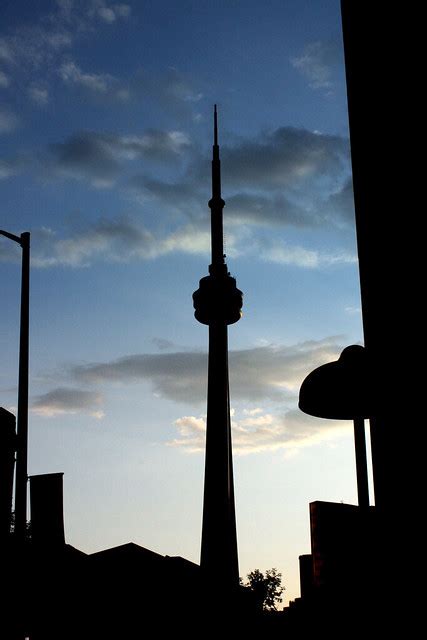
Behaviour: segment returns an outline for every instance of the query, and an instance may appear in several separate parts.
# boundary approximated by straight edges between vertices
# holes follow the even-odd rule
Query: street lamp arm
[[[22,238],[18,236],[12,234],[6,231],[2,230],[0,230],[0,235],[2,235],[18,243],[22,246]]]

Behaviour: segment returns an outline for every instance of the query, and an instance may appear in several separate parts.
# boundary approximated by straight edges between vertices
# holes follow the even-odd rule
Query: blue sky
[[[0,17],[0,151],[1,227],[13,233],[32,232],[29,473],[64,471],[65,519],[68,542],[89,552],[131,540],[164,554],[199,560],[203,480],[204,415],[206,399],[207,329],[194,320],[191,295],[209,265],[209,210],[213,104],[218,102],[227,262],[244,296],[244,318],[230,329],[230,378],[234,428],[236,501],[241,574],[274,566],[283,572],[287,599],[298,596],[298,555],[309,551],[308,502],[316,499],[357,501],[351,424],[309,418],[296,409],[301,380],[314,367],[336,358],[344,346],[362,340],[339,2],[245,1],[112,2],[60,0],[40,3],[3,2]],[[0,259],[2,365],[0,375],[1,405],[12,410],[16,402],[20,270],[19,247],[1,238]]]

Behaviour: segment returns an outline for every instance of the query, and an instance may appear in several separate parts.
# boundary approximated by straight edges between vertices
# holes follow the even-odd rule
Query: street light
[[[17,433],[16,483],[15,488],[15,537],[17,541],[24,542],[26,533],[27,499],[27,463],[28,441],[28,393],[29,349],[29,290],[30,268],[30,232],[23,232],[20,237],[0,229],[0,234],[19,244],[23,250],[22,255],[21,304],[20,317],[20,338],[19,361]]]

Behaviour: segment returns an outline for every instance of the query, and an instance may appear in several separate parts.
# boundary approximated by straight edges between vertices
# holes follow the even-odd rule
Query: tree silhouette
[[[243,584],[242,579],[241,583],[253,592],[258,606],[265,611],[277,611],[276,605],[283,601],[281,596],[286,587],[281,585],[282,574],[278,572],[274,567],[265,571],[265,575],[258,568],[247,574],[247,582]]]

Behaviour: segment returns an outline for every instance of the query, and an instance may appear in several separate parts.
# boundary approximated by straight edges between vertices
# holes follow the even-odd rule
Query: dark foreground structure
[[[311,553],[300,557],[301,596],[288,610],[289,629],[316,633],[389,636],[415,637],[415,621],[420,617],[414,589],[415,575],[422,568],[408,556],[408,548],[419,548],[415,518],[418,508],[411,496],[418,486],[412,480],[417,467],[410,437],[405,427],[408,423],[407,412],[414,395],[408,388],[408,358],[402,337],[408,319],[413,317],[407,290],[416,274],[396,254],[397,247],[402,247],[402,255],[411,261],[404,245],[411,224],[395,224],[397,217],[407,209],[406,196],[409,186],[403,165],[408,159],[403,138],[396,140],[389,126],[409,113],[401,108],[407,98],[395,87],[394,76],[396,65],[402,68],[409,58],[405,37],[412,33],[415,14],[398,4],[341,1],[347,86],[354,196],[365,348],[355,345],[344,350],[339,360],[319,367],[306,378],[300,390],[300,408],[310,414],[325,418],[351,419],[354,423],[359,506],[319,502],[310,503]],[[365,419],[369,419],[375,506],[370,506],[366,472]],[[396,312],[389,312],[393,300]]]
[[[2,599],[1,639],[8,640],[23,640],[28,637],[32,640],[92,640],[96,638],[122,640],[134,638],[179,636],[192,638],[200,637],[200,629],[208,625],[210,631],[220,634],[226,625],[231,632],[241,629],[255,629],[261,622],[250,595],[244,588],[236,588],[232,602],[224,602],[224,592],[219,588],[214,590],[199,566],[181,557],[164,556],[133,543],[126,544],[91,554],[86,554],[67,544],[64,535],[62,473],[36,475],[30,478],[31,514],[31,531],[25,543],[16,542],[13,536],[1,547],[0,556],[3,579],[8,581]]]
[[[393,300],[412,317],[408,268],[396,260],[395,249],[401,245],[401,228],[393,222],[393,214],[405,212],[407,188],[400,166],[409,156],[396,157],[395,130],[390,130],[390,116],[399,122],[395,76],[405,57],[400,38],[410,13],[398,4],[342,0],[342,8],[358,246],[367,368],[362,371],[364,385],[358,383],[361,375],[354,375],[351,388],[342,387],[343,379],[330,368],[332,385],[315,398],[302,395],[302,408],[316,415],[342,416],[354,420],[358,461],[359,505],[348,505],[316,501],[310,504],[311,553],[300,557],[301,597],[275,618],[259,616],[246,592],[236,587],[233,601],[225,597],[238,574],[228,396],[227,353],[227,326],[240,318],[241,296],[227,270],[221,244],[222,198],[217,186],[212,198],[212,266],[194,299],[197,319],[210,327],[208,437],[202,546],[202,568],[182,558],[163,556],[131,543],[88,556],[65,543],[62,510],[62,473],[31,477],[32,540],[23,541],[7,535],[16,436],[13,416],[1,410],[1,456],[0,531],[3,536],[0,551],[3,583],[1,637],[9,640],[108,639],[179,636],[199,638],[203,635],[263,638],[278,632],[289,638],[322,637],[418,637],[412,627],[419,613],[413,579],[423,547],[419,546],[413,507],[410,498],[415,487],[406,462],[412,459],[404,420],[410,394],[396,391],[396,377],[406,376],[404,346],[396,337],[402,334],[396,307],[389,313]],[[370,420],[375,506],[370,506],[364,480],[362,429],[365,418]],[[219,153],[215,140],[213,174],[219,178]],[[220,567],[214,589],[211,582],[216,567]]]

